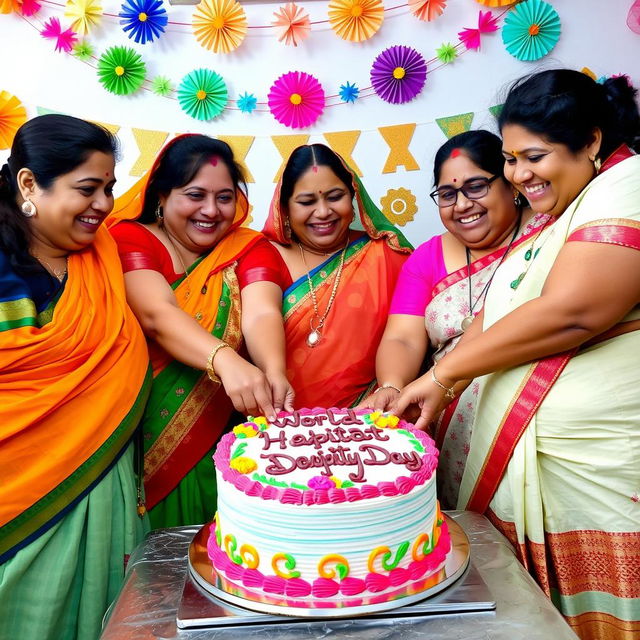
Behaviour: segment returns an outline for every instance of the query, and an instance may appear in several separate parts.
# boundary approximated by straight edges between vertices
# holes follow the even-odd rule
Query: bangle
[[[398,392],[398,393],[402,393],[400,389],[390,384],[386,383],[382,385],[375,389],[374,394],[383,389],[392,389]]]
[[[206,368],[206,372],[210,380],[215,383],[220,383],[221,381],[218,375],[216,375],[213,364],[214,359],[219,350],[226,347],[230,347],[230,345],[223,341],[222,341],[214,347],[208,356]]]
[[[439,387],[445,391],[445,397],[451,400],[455,399],[455,393],[454,386],[449,387],[449,388],[442,384],[437,378],[435,374],[435,363],[431,370],[431,377],[433,382]]]

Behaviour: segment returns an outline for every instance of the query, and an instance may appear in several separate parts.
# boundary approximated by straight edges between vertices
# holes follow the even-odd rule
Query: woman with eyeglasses
[[[379,388],[361,404],[385,411],[397,399],[400,389],[417,377],[427,354],[430,362],[436,362],[453,348],[482,306],[496,269],[510,251],[543,224],[547,216],[534,216],[528,208],[524,209],[503,174],[504,161],[500,138],[487,131],[479,130],[462,133],[448,140],[436,153],[434,168],[435,189],[430,195],[438,207],[446,232],[432,238],[417,249],[404,265],[396,287],[385,332],[377,352],[376,371]],[[447,508],[454,508],[468,449],[479,383],[474,382],[450,409],[441,415],[435,425],[435,439],[441,451],[438,473],[440,501]]]

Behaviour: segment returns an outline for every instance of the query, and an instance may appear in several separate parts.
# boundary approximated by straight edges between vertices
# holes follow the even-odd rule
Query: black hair
[[[88,157],[96,151],[115,156],[118,147],[116,138],[104,127],[71,116],[56,114],[47,114],[30,119],[18,129],[13,141],[9,158],[0,170],[0,250],[6,253],[13,268],[19,273],[25,274],[46,271],[29,252],[31,233],[29,223],[18,205],[19,190],[17,183],[18,171],[27,167],[33,174],[37,185],[44,190],[49,189],[58,178],[69,173],[87,161]]]
[[[291,153],[283,172],[280,196],[280,208],[286,210],[288,202],[292,195],[296,184],[300,177],[313,166],[328,166],[335,174],[348,188],[352,198],[355,194],[355,189],[353,185],[353,176],[345,166],[339,155],[330,148],[323,144],[316,143],[311,145],[304,145],[297,148]]]
[[[144,205],[138,221],[142,223],[150,223],[156,220],[156,211],[159,205],[160,196],[166,197],[173,189],[182,187],[190,182],[202,167],[214,156],[223,162],[228,170],[234,186],[236,190],[240,188],[246,193],[246,183],[242,169],[235,159],[231,147],[225,142],[205,135],[197,134],[178,138],[163,150],[160,160],[147,186],[144,196]]]
[[[434,186],[438,185],[443,163],[450,158],[453,149],[462,149],[473,163],[483,170],[495,175],[500,175],[504,180],[504,158],[502,154],[502,141],[497,135],[485,130],[474,130],[457,134],[445,142],[437,151],[434,162]]]
[[[640,116],[635,99],[637,92],[625,76],[610,78],[600,84],[582,72],[568,69],[551,69],[520,78],[511,86],[498,118],[498,124],[501,131],[505,125],[512,124],[519,125],[553,142],[566,145],[570,151],[576,153],[592,142],[594,129],[599,128],[603,134],[599,157],[603,161],[624,142],[636,151],[640,151]]]

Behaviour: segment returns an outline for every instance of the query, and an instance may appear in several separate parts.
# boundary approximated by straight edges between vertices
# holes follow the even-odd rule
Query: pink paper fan
[[[324,110],[325,98],[323,88],[316,78],[304,72],[292,71],[279,77],[270,89],[268,96],[268,103],[270,111],[277,121],[291,128],[304,128],[314,124]]]
[[[631,6],[629,10],[626,23],[630,30],[637,34],[640,34],[640,0],[636,0]]]
[[[55,47],[56,51],[64,51],[68,53],[72,50],[73,46],[77,39],[76,33],[70,28],[63,31],[58,18],[56,17],[52,17],[44,24],[44,28],[41,32],[42,37],[49,39],[55,39],[56,43]]]
[[[21,7],[21,14],[27,17],[31,17],[39,12],[41,8],[41,4],[36,0],[23,0]]]
[[[460,41],[465,45],[466,49],[478,50],[480,47],[480,34],[494,32],[498,30],[497,19],[493,15],[491,11],[484,12],[480,11],[478,21],[478,28],[476,29],[466,28],[458,34]]]

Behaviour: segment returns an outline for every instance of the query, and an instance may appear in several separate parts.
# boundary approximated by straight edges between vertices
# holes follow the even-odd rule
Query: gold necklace
[[[526,263],[524,271],[514,280],[510,283],[510,287],[515,291],[519,286],[530,268],[542,247],[544,240],[538,248],[534,250],[535,243],[539,240],[544,230],[552,219],[554,217],[550,215],[547,220],[543,223],[534,239],[533,240],[530,247],[525,251],[524,258]],[[550,236],[547,236],[546,240]]]
[[[302,244],[298,243],[303,263],[306,270],[306,275],[314,309],[314,317],[310,318],[310,332],[306,340],[307,345],[312,348],[318,345],[322,338],[321,330],[327,318],[335,298],[343,269],[346,252],[349,244],[349,238],[347,238],[347,242],[341,253],[340,263],[335,277],[331,294],[326,308],[324,314],[320,318],[317,299],[304,254]],[[317,323],[314,327],[314,319],[317,319]]]
[[[68,265],[68,258],[69,257],[65,256],[65,265],[62,269],[57,269],[46,260],[43,258],[35,254],[32,254],[46,269],[49,273],[55,277],[59,282],[62,282],[67,273]]]
[[[298,243],[301,248],[305,251],[314,255],[327,257],[327,256],[331,255],[331,252],[323,252],[315,251],[307,247],[303,247],[302,243]]]

